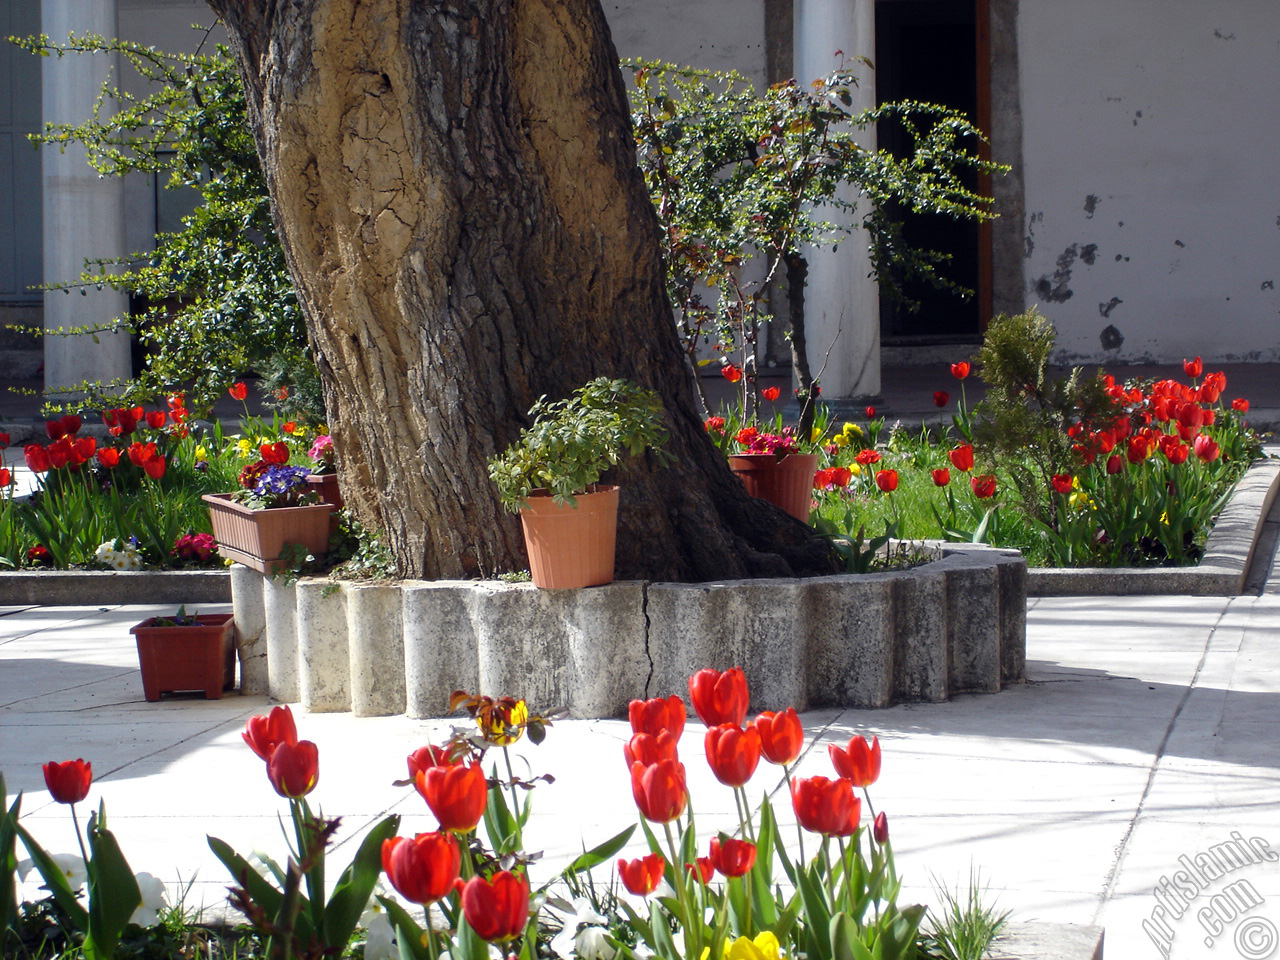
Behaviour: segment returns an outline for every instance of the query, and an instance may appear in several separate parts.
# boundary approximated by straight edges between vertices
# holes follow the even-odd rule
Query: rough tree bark
[[[525,567],[518,520],[503,512],[486,471],[486,459],[513,439],[539,395],[560,398],[599,374],[625,377],[658,390],[665,401],[674,463],[663,468],[651,456],[616,472],[623,489],[617,572],[620,577],[683,580],[830,572],[830,553],[807,528],[746,493],[706,438],[695,407],[665,294],[655,218],[634,161],[624,87],[599,0],[207,0],[231,32],[279,229],[321,373],[346,497],[358,515],[383,526],[404,576],[466,579]]]

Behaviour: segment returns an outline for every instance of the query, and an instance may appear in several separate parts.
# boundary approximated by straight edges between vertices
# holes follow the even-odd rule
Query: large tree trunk
[[[623,489],[617,570],[620,577],[689,580],[829,571],[830,552],[806,527],[749,496],[707,440],[695,408],[665,294],[655,218],[635,163],[623,84],[599,0],[208,0],[230,29],[281,235],[322,375],[346,498],[358,515],[385,528],[403,575],[430,578],[470,578],[525,567],[518,520],[502,511],[485,460],[513,440],[539,395],[561,398],[596,375],[622,376],[659,390],[666,406],[673,464],[659,467],[651,455],[616,472]]]

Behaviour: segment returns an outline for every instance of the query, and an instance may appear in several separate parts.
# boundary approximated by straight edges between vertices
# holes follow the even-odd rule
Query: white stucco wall
[[[642,4],[629,0],[606,0],[602,4],[620,57],[663,60],[677,65],[718,70],[735,69],[762,86],[765,78],[764,17],[763,0],[646,0]]]
[[[1038,303],[1058,327],[1061,359],[1075,361],[1175,360],[1199,354],[1214,362],[1280,359],[1280,225],[1280,21],[1274,0],[1072,0],[1021,0],[1019,19],[1026,221],[1028,303]],[[1111,325],[1124,341],[1105,348],[1102,332]]]

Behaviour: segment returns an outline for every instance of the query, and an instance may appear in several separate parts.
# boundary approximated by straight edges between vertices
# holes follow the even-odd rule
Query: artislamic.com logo
[[[1230,880],[1215,892],[1212,887],[1236,871],[1265,862],[1280,862],[1280,855],[1261,837],[1244,838],[1239,831],[1232,831],[1229,839],[1193,856],[1183,854],[1177,858],[1180,868],[1161,878],[1153,891],[1156,905],[1141,926],[1164,958],[1169,958],[1177,932],[1173,925],[1189,914],[1197,921],[1205,947],[1211,947],[1235,923],[1232,939],[1239,955],[1247,960],[1265,960],[1276,953],[1280,940],[1276,926],[1264,916],[1244,916],[1265,902],[1254,885],[1244,878]]]

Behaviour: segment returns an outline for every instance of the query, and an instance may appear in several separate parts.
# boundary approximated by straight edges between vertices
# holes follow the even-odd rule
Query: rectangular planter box
[[[274,574],[281,566],[280,557],[287,544],[299,545],[312,555],[319,556],[326,552],[330,533],[329,517],[336,507],[328,503],[254,510],[231,499],[232,494],[209,494],[201,497],[209,506],[214,535],[222,555],[264,574]]]
[[[200,615],[200,624],[189,626],[156,626],[156,618],[151,618],[129,629],[136,639],[145,696],[148,701],[158,701],[164,692],[203,690],[206,699],[221,699],[223,690],[235,686],[235,650],[233,613]]]

